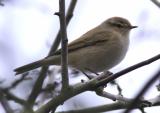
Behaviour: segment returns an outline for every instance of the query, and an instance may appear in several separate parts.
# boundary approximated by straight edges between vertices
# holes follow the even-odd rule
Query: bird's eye
[[[125,27],[123,25],[119,23],[115,23],[115,26],[119,28]]]

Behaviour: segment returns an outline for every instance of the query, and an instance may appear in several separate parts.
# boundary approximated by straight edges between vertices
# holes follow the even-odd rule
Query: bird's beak
[[[130,26],[130,29],[137,28],[139,26]]]

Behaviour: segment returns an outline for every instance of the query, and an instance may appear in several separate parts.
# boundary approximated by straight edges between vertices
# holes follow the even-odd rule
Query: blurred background
[[[7,86],[18,77],[14,75],[13,69],[23,65],[40,59],[45,57],[48,53],[50,48],[59,28],[59,18],[53,14],[59,11],[59,5],[58,0],[3,0],[4,6],[0,6],[0,79],[2,86]],[[149,58],[156,55],[160,53],[160,8],[159,8],[149,0],[78,0],[78,2],[75,9],[73,18],[69,24],[67,31],[69,42],[77,38],[83,34],[87,31],[98,25],[106,19],[114,16],[118,16],[126,18],[133,24],[131,25],[137,25],[139,28],[132,30],[130,40],[130,47],[128,52],[124,60],[117,66],[110,70],[114,73],[119,71],[127,67]],[[160,60],[151,64],[129,73],[128,74],[117,79],[117,81],[122,88],[122,92],[124,96],[130,98],[134,97],[141,88],[154,74],[158,69],[160,64]],[[85,92],[65,102],[64,105],[59,107],[58,110],[66,110],[76,108],[80,108],[94,106],[113,102],[110,100],[105,98],[99,97],[93,92]],[[26,98],[27,94],[29,94],[32,84],[28,84],[28,82],[24,82],[21,86],[12,91],[18,96]],[[158,80],[150,89],[145,96],[146,99],[152,98],[158,95],[156,87]],[[106,89],[106,91],[115,94],[119,94],[115,86],[109,85]],[[160,107],[145,108],[146,113],[157,113],[157,111],[160,111]],[[71,78],[71,82],[74,83],[80,82],[80,80],[85,77],[81,76],[79,77]],[[66,10],[70,2],[70,0],[66,0]],[[3,109],[0,104],[0,113],[5,113]],[[16,108],[20,107],[16,103],[11,103]],[[108,113],[119,113],[120,111],[119,109],[118,111],[110,112]],[[140,113],[139,109],[134,111],[133,113]]]

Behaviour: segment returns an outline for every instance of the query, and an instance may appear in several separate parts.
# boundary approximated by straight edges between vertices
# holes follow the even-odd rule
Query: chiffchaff
[[[137,27],[138,26],[132,26],[129,21],[123,18],[119,17],[112,17],[103,22],[103,23],[84,34],[80,37],[68,45],[68,62],[69,66],[70,66],[84,72],[87,71],[99,72],[110,69],[111,68],[118,64],[125,56],[128,49],[129,43],[129,34],[130,30]],[[18,74],[37,68],[41,66],[56,65],[60,65],[61,63],[61,50],[57,50],[54,56],[50,56],[44,59],[25,65],[14,70],[17,74]]]

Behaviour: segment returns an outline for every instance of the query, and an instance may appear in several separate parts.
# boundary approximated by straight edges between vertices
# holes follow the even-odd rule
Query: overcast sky
[[[58,0],[9,0],[6,2],[4,7],[0,7],[0,79],[7,79],[8,84],[14,77],[13,69],[17,67],[45,57],[47,54],[54,38],[56,35],[59,28],[59,21],[58,17],[53,14],[58,11]],[[78,0],[78,2],[72,19],[67,30],[69,42],[77,38],[87,31],[96,26],[108,18],[115,16],[118,16],[126,18],[134,25],[140,26],[132,31],[131,30],[130,44],[130,48],[126,57],[120,64],[111,70],[114,72],[116,72],[129,66],[151,57],[160,53],[160,26],[159,22],[160,18],[160,9],[156,6],[149,0]],[[123,89],[124,96],[129,97],[133,97],[136,93],[143,85],[154,73],[158,68],[160,64],[160,61],[153,62],[154,63],[130,73],[117,80]],[[98,97],[91,93],[85,93],[75,98],[87,98],[88,103],[97,103],[93,105],[103,104],[106,103],[106,99]],[[155,86],[147,93],[147,98],[151,98],[159,94],[157,93]],[[155,111],[159,110],[160,112],[160,107],[158,108],[147,108],[148,113],[158,113]],[[115,92],[116,89],[112,88],[108,88],[107,91]],[[134,113],[140,113],[137,109]],[[67,2],[67,7],[70,0],[66,0]],[[98,98],[93,101],[93,97]],[[61,108],[59,109],[63,110],[66,108]],[[93,95],[88,97],[88,95]]]

